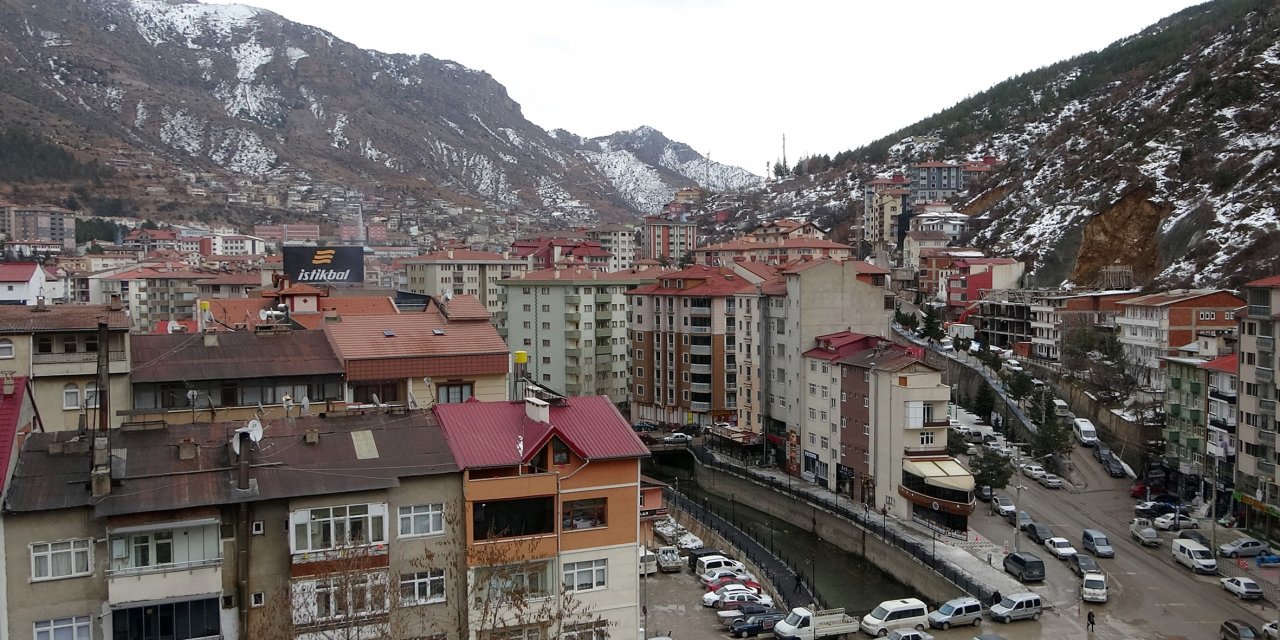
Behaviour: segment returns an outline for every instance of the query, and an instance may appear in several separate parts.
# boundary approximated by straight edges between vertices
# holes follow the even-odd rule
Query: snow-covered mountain
[[[1032,261],[1034,284],[1091,283],[1103,265],[1129,264],[1140,281],[1166,286],[1233,286],[1254,277],[1280,272],[1280,50],[1280,4],[1263,0],[1220,0],[1189,8],[1107,48],[1013,78],[922,121],[848,154],[836,169],[770,185],[771,210],[780,215],[826,216],[838,228],[856,212],[862,181],[928,159],[974,159],[993,154],[1005,163],[964,202],[977,230],[971,242],[992,251]]]
[[[665,145],[659,155],[648,154],[653,145],[637,147],[624,166],[620,144],[583,155],[527,120],[502,85],[488,74],[427,55],[393,55],[358,48],[320,29],[291,22],[274,13],[242,5],[208,5],[179,0],[94,0],[86,2],[34,2],[0,0],[0,127],[15,125],[83,154],[106,156],[120,150],[141,151],[184,166],[260,181],[287,174],[349,185],[367,193],[392,192],[527,211],[590,210],[612,218],[627,218],[666,202],[677,185],[672,176],[690,176],[681,186],[709,178],[717,185],[734,186],[751,181],[745,171],[709,162],[651,129],[647,135]],[[656,173],[665,190],[644,177]]]
[[[741,168],[712,161],[694,150],[686,144],[672,141],[652,127],[643,126],[636,129],[593,138],[584,138],[563,130],[554,130],[551,135],[575,149],[610,180],[635,208],[645,213],[657,213],[670,199],[677,188],[699,185],[718,192],[738,192],[760,187],[763,179]]]

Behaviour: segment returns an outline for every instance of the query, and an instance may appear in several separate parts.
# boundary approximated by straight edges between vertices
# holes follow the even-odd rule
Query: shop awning
[[[917,460],[903,459],[903,470],[913,475],[923,478],[926,484],[943,488],[966,492],[973,490],[975,483],[971,473],[953,459],[937,460]]]

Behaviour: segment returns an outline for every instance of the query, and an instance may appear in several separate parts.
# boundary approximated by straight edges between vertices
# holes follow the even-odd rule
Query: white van
[[[1174,539],[1171,545],[1171,549],[1174,561],[1189,568],[1194,572],[1212,574],[1217,571],[1216,560],[1209,549],[1196,541],[1187,539]]]
[[[649,575],[658,572],[658,556],[652,551],[648,549],[642,544],[638,545],[639,569],[639,575]]]
[[[921,600],[914,598],[901,599],[885,601],[861,619],[860,626],[863,631],[873,636],[885,635],[889,631],[901,628],[924,628],[929,626],[927,606]]]
[[[1030,619],[1034,621],[1040,618],[1042,611],[1042,603],[1041,598],[1038,594],[1031,592],[1023,592],[1005,596],[1003,600],[990,608],[989,613],[993,620],[1009,623],[1015,620]]]
[[[695,570],[698,575],[705,575],[709,570],[716,569],[731,569],[737,571],[742,571],[746,569],[742,563],[722,555],[712,555],[699,558],[696,563]]]
[[[1097,434],[1095,426],[1091,421],[1085,418],[1076,418],[1073,422],[1073,432],[1078,442],[1082,445],[1088,447],[1094,446],[1097,442]]]
[[[1055,398],[1053,401],[1054,414],[1059,417],[1064,417],[1068,416],[1070,412],[1068,403],[1064,400]]]

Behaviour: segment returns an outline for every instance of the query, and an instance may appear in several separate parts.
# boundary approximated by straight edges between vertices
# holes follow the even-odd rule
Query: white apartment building
[[[520,276],[498,281],[505,299],[496,321],[499,332],[512,350],[527,351],[530,379],[569,396],[606,395],[616,404],[630,402],[629,383],[628,290],[654,282],[660,270],[640,271],[631,269],[607,274],[582,265],[529,272]]]
[[[1199,332],[1206,330],[1232,332],[1236,329],[1235,310],[1244,304],[1243,300],[1228,291],[1202,290],[1174,290],[1127,299],[1117,303],[1124,311],[1116,319],[1119,340],[1139,382],[1143,387],[1158,393],[1164,390],[1166,377],[1163,358],[1182,346],[1194,342]]]
[[[633,263],[637,258],[638,246],[636,228],[627,225],[615,224],[607,224],[586,231],[586,238],[600,244],[601,249],[610,253],[608,271],[620,271],[631,267]]]
[[[433,295],[474,295],[495,317],[502,309],[502,290],[497,281],[526,273],[528,269],[526,261],[504,254],[464,249],[448,249],[401,261],[408,290],[414,293]]]

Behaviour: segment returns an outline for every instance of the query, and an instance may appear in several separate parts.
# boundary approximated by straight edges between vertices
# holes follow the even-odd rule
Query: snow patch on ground
[[[206,124],[203,119],[188,114],[186,110],[182,109],[174,111],[167,107],[161,109],[161,118],[160,137],[163,142],[171,147],[195,155],[200,153],[203,147],[203,138]]]
[[[344,132],[348,124],[348,115],[340,113],[336,116],[334,126],[330,129],[331,139],[331,146],[337,148],[346,148],[350,143],[349,139],[345,136]]]
[[[580,154],[605,175],[633,206],[645,214],[657,214],[674,195],[675,190],[664,182],[657,170],[646,164],[628,150],[595,152],[585,150]]]
[[[252,131],[241,129],[233,129],[225,132],[211,150],[209,155],[213,161],[230,170],[238,173],[255,176],[261,176],[273,168],[278,158],[277,154],[262,142],[260,137]]]
[[[200,37],[207,36],[224,39],[239,31],[243,31],[253,26],[259,14],[259,9],[243,5],[221,5],[190,3],[172,4],[164,0],[131,0],[131,12],[140,35],[152,45],[156,46],[166,42],[178,42],[189,48],[196,49],[202,48],[194,41]]]

